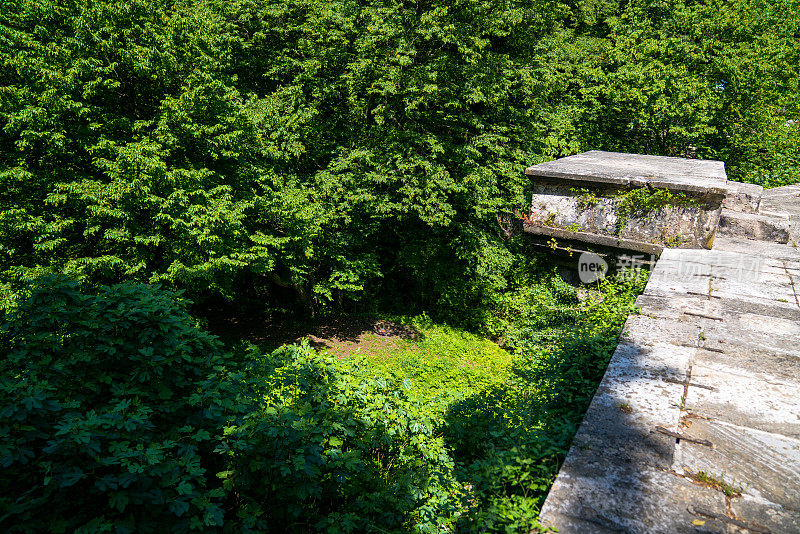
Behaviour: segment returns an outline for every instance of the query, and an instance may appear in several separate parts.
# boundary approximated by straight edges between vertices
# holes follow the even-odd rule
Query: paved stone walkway
[[[718,237],[712,250],[666,249],[659,259],[643,294],[637,300],[642,314],[629,317],[624,334],[542,510],[541,520],[565,533],[630,532],[800,533],[800,292],[800,250],[790,244]]]

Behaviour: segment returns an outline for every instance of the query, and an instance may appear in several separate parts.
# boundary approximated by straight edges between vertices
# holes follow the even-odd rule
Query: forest
[[[723,160],[730,179],[771,187],[800,182],[800,1],[784,0],[0,0],[0,529],[9,532],[530,532],[538,529],[538,512],[647,275],[598,282],[590,293],[563,282],[552,262],[519,236],[502,231],[500,220],[525,217],[531,196],[525,166],[592,149]],[[377,320],[401,333],[389,343],[374,333],[358,339],[379,343],[344,356],[283,333],[338,320],[361,326]]]

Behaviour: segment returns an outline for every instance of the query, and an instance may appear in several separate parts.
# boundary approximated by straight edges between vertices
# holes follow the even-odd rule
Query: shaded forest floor
[[[271,351],[283,345],[305,342],[318,351],[328,353],[339,359],[352,358],[363,358],[368,365],[364,370],[365,375],[379,376],[388,374],[403,377],[418,396],[429,399],[436,395],[459,396],[481,385],[485,386],[507,377],[514,358],[510,353],[489,340],[461,329],[431,321],[426,315],[417,316],[367,317],[339,316],[304,322],[271,320],[267,318],[227,318],[209,322],[211,329],[231,341],[247,341],[266,351]]]
[[[339,357],[345,357],[359,350],[363,345],[390,346],[400,341],[412,341],[420,339],[422,335],[418,328],[410,324],[404,324],[399,320],[389,320],[375,317],[371,318],[341,315],[310,321],[298,321],[294,319],[275,319],[268,317],[239,317],[221,316],[209,318],[209,327],[216,334],[229,341],[245,340],[267,350],[271,350],[286,344],[298,343],[305,339],[315,350],[325,350]]]
[[[528,532],[537,530],[539,511],[618,340],[620,330],[647,278],[607,281],[590,290],[559,286],[559,292],[532,284],[525,300],[536,305],[518,318],[515,350],[507,350],[489,339],[431,319],[428,315],[339,316],[322,318],[312,321],[278,320],[244,314],[236,315],[208,314],[208,328],[232,346],[247,341],[264,353],[285,345],[304,344],[319,351],[327,371],[359,388],[394,388],[392,394],[407,399],[409,414],[425,422],[430,433],[440,439],[457,485],[447,495],[461,503],[453,532],[497,531]],[[297,370],[291,362],[281,372],[293,377]],[[387,398],[375,401],[382,406]]]

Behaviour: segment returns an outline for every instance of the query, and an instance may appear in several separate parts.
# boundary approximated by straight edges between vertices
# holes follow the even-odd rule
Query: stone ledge
[[[529,167],[525,172],[533,178],[530,213],[524,218],[526,232],[531,235],[557,237],[578,248],[583,244],[658,255],[665,246],[684,248],[711,248],[728,187],[723,164],[718,162],[592,151]],[[750,202],[750,193],[744,193],[735,188],[736,198],[745,203]],[[668,195],[652,196],[660,191],[668,191]]]
[[[700,160],[599,151],[595,150],[528,167],[525,172],[529,176],[547,177],[580,182],[592,182],[623,187],[648,187],[687,192],[709,193],[725,196],[728,190],[724,165],[721,161]]]
[[[657,256],[661,254],[664,248],[662,245],[604,235],[578,231],[573,231],[555,227],[531,224],[523,224],[523,231],[531,234],[568,242],[577,241],[588,244],[603,247],[613,248],[639,252]]]
[[[800,388],[800,305],[793,297],[792,273],[800,267],[795,250],[783,244],[752,248],[734,239],[723,243],[744,251],[665,249],[642,296],[636,301],[643,314],[629,317],[619,344],[540,515],[544,525],[557,527],[561,533],[626,532],[790,532],[800,521],[800,426],[795,392]],[[763,254],[751,279],[738,279],[735,263],[752,258],[753,251]],[[696,478],[700,470],[709,478],[731,484],[727,490]],[[741,486],[743,496],[724,494]]]
[[[526,174],[535,177],[531,212],[524,230],[542,241],[562,240],[660,255],[638,304],[643,314],[629,317],[618,345],[539,517],[543,523],[565,533],[748,532],[762,534],[800,531],[800,343],[800,250],[796,246],[800,240],[800,185],[764,191],[758,186],[727,182],[722,163],[593,151],[528,168]],[[659,212],[627,228],[619,203],[630,198],[622,188],[660,188],[689,193],[692,203],[674,201]],[[680,246],[655,231],[674,223],[672,237],[691,231],[693,240]]]
[[[727,211],[723,211],[719,221],[718,235],[724,237],[731,237],[773,242],[781,244],[789,243],[790,235],[790,221],[787,215],[771,215],[752,213],[743,213]]]
[[[746,183],[728,181],[728,192],[722,206],[726,210],[745,213],[758,213],[764,190],[762,186]]]

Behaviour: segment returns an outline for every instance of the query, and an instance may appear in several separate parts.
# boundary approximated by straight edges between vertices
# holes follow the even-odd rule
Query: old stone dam
[[[800,248],[800,185],[764,190],[757,186],[728,181],[721,162],[612,153],[593,151],[530,167],[527,171],[533,182],[531,213],[523,219],[523,230],[540,245],[568,259],[588,250],[612,264],[623,252],[653,266],[649,280],[637,303],[641,313],[629,317],[617,348],[541,512],[542,522],[564,533],[630,532],[635,533],[800,533]]]

